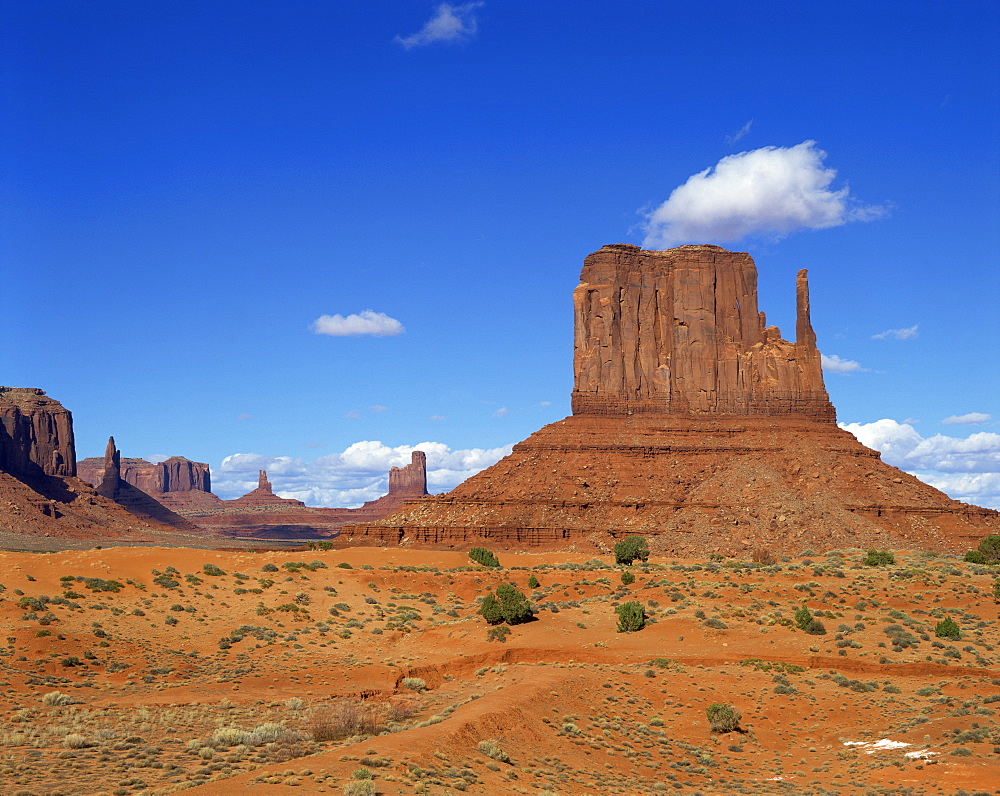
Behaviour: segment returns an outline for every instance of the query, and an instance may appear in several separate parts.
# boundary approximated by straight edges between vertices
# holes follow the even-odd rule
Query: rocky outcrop
[[[409,544],[464,547],[484,543],[502,547],[553,546],[606,551],[624,534],[644,534],[655,551],[683,556],[717,553],[745,556],[760,546],[787,553],[848,547],[915,547],[960,553],[988,533],[1000,533],[999,512],[963,504],[882,461],[834,422],[835,416],[822,381],[816,338],[810,323],[808,287],[804,270],[798,275],[796,342],[785,341],[757,310],[756,269],[750,256],[711,246],[685,246],[659,253],[616,244],[587,257],[574,300],[576,316],[573,415],[536,432],[497,464],[472,477],[446,495],[405,502],[401,510],[373,523],[345,525],[340,531],[346,543]]]
[[[265,471],[259,471],[257,488],[242,497],[229,501],[220,501],[214,506],[190,507],[179,511],[194,522],[217,533],[234,536],[277,539],[331,537],[336,536],[343,525],[350,523],[372,522],[388,515],[402,507],[406,501],[412,501],[426,495],[426,457],[423,451],[412,451],[410,464],[389,470],[389,493],[354,509],[342,508],[307,507],[301,501],[276,497]]]
[[[714,245],[684,246],[664,251],[644,251],[633,245],[607,245],[585,259],[581,282],[574,292],[575,325],[573,413],[623,415],[642,413],[699,416],[738,415],[799,415],[833,423],[836,416],[823,384],[819,353],[809,317],[808,287],[805,269],[799,272],[797,283],[797,340],[793,343],[783,340],[777,327],[767,326],[764,313],[757,310],[757,270],[749,254],[731,252]]]
[[[422,451],[412,451],[411,456],[411,463],[401,468],[392,466],[389,473],[389,491],[387,497],[420,497],[427,494],[426,485],[426,454]]]
[[[39,389],[1,387],[0,392],[0,532],[5,544],[32,544],[32,537],[118,542],[166,541],[177,528],[193,528],[179,516],[166,517],[164,508],[147,496],[138,497],[135,502],[146,507],[142,512],[131,512],[117,502],[120,497],[120,482],[115,475],[120,469],[120,460],[112,439],[100,468],[97,489],[76,477],[75,448],[71,413]]]
[[[161,494],[173,492],[188,492],[192,491],[211,492],[211,478],[208,464],[189,460],[179,456],[173,456],[157,464],[138,458],[120,458],[119,466],[121,479],[149,494]],[[77,462],[77,472],[79,477],[95,486],[102,481],[105,457],[91,457]]]
[[[68,477],[76,475],[76,457],[71,413],[57,401],[48,397],[43,390],[31,388],[0,387],[0,469],[22,480],[48,476]]]
[[[281,498],[274,494],[271,482],[267,480],[267,470],[259,470],[258,486],[250,492],[232,501],[225,501],[235,512],[242,508],[252,507],[279,506],[289,508],[305,508],[305,503],[298,500]]]

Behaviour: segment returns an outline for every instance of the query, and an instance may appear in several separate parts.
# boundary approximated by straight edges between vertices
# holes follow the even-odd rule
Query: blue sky
[[[407,463],[412,446],[432,442],[432,489],[447,489],[544,424],[569,414],[572,344],[571,296],[584,256],[607,243],[715,243],[753,254],[760,272],[760,305],[787,336],[794,334],[794,273],[810,268],[814,327],[833,368],[826,380],[841,421],[897,463],[965,499],[1000,507],[998,252],[1000,248],[1000,39],[997,5],[989,2],[484,2],[126,1],[1,0],[4,69],[0,78],[0,246],[8,343],[0,352],[0,382],[43,388],[74,412],[80,456],[98,455],[112,433],[126,456],[182,455],[212,464],[220,493],[230,497],[254,486],[256,466],[268,466],[277,488],[318,504],[345,505],[379,495],[388,465]],[[767,178],[746,196],[738,189],[757,166]]]

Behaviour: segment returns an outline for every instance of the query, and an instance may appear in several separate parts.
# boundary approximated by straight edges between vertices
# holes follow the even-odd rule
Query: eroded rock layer
[[[35,388],[0,387],[0,470],[19,478],[31,478],[39,476],[76,476],[76,456],[71,413],[57,401],[48,397],[43,390]]]
[[[769,326],[757,305],[757,271],[751,256],[711,245],[684,246],[664,251],[644,251],[633,245],[609,245],[586,257],[580,283],[574,293],[575,324],[573,414],[627,414],[642,412],[695,415],[802,415],[834,423],[835,414],[823,384],[820,357],[809,315],[808,283],[805,270],[800,271],[797,280],[797,325],[795,343],[783,340],[777,327]]]
[[[634,533],[645,535],[654,549],[679,555],[744,554],[757,548],[788,553],[844,547],[914,547],[957,552],[973,547],[984,534],[1000,532],[1000,513],[963,504],[890,465],[838,426],[822,380],[819,352],[809,318],[809,298],[805,270],[798,275],[796,342],[786,342],[757,309],[756,270],[751,257],[712,246],[685,246],[661,252],[643,251],[634,246],[612,245],[588,256],[575,295],[574,415],[535,432],[502,461],[471,478],[446,495],[405,504],[401,510],[377,522],[344,526],[341,537],[355,543],[410,543],[464,547],[485,542],[500,547],[542,545],[607,550],[617,538]]]

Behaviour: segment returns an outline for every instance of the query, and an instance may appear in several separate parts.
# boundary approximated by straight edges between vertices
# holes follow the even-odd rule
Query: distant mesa
[[[185,528],[194,528],[208,536],[273,539],[310,539],[336,536],[345,523],[374,521],[400,508],[403,502],[426,495],[426,457],[422,451],[413,451],[409,465],[390,469],[388,494],[355,509],[308,507],[303,501],[276,496],[265,469],[258,471],[258,486],[239,498],[224,501],[210,491],[211,479],[209,465],[175,456],[156,464],[140,459],[118,458],[110,453],[114,448],[113,437],[104,456],[85,459],[76,464],[81,477],[107,494],[116,472],[121,482],[113,493],[128,509],[150,511],[150,506],[142,510],[129,487],[151,499],[182,521]]]
[[[790,343],[758,311],[756,266],[749,255],[709,245],[683,246],[661,252],[616,243],[587,256],[574,298],[575,316],[573,414],[536,432],[495,465],[470,478],[448,494],[405,503],[399,511],[378,521],[342,527],[342,538],[357,544],[416,544],[461,547],[484,542],[504,547],[541,546],[607,550],[622,535],[646,534],[655,550],[679,556],[746,555],[756,548],[785,553],[852,547],[913,547],[956,552],[973,547],[983,535],[1000,532],[999,512],[963,504],[880,460],[879,455],[839,427],[822,378],[819,349],[811,324],[807,271],[799,271],[796,281],[796,340]]]
[[[116,455],[111,456],[111,473],[101,482],[102,489],[96,489],[77,477],[72,414],[58,402],[36,388],[0,387],[0,536],[9,541],[41,537],[138,542],[159,540],[176,528],[158,517],[163,507],[147,506],[152,511],[138,516],[121,505],[109,493],[115,491],[113,469],[117,464]],[[187,524],[178,516],[181,525]]]

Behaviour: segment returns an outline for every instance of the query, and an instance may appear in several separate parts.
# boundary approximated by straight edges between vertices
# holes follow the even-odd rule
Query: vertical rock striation
[[[0,469],[20,479],[30,479],[46,476],[68,477],[76,475],[76,457],[71,413],[57,401],[48,397],[42,389],[0,387]]]
[[[616,538],[633,533],[646,535],[653,550],[678,555],[706,555],[712,551],[741,557],[758,547],[789,553],[815,548],[906,546],[957,552],[973,547],[986,534],[1000,532],[999,512],[963,504],[887,464],[838,425],[822,380],[820,355],[811,325],[807,273],[800,270],[796,282],[796,341],[786,341],[757,308],[757,270],[750,256],[707,245],[652,251],[621,244],[606,246],[585,259],[581,282],[574,292],[575,332],[573,415],[543,428],[515,446],[509,456],[445,494],[406,502],[399,511],[373,523],[345,525],[341,534],[353,543],[385,544],[408,543],[466,547],[484,542],[509,548],[540,545],[609,551]]]
[[[401,468],[392,467],[389,473],[389,488],[388,497],[420,497],[427,494],[426,483],[426,454],[422,451],[413,451],[411,455],[411,463]]]
[[[574,292],[575,324],[573,414],[623,415],[646,413],[699,416],[714,415],[799,415],[833,423],[836,414],[824,387],[815,335],[810,324],[808,288],[805,269],[797,278],[797,338],[794,343],[783,340],[777,327],[769,326],[757,306],[757,271],[751,256],[708,245],[684,246],[664,251],[644,251],[633,245],[607,245],[585,259],[581,282]]]

